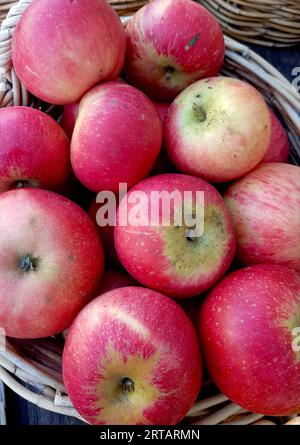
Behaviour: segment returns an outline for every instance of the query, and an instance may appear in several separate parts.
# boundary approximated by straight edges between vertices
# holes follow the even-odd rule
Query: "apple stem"
[[[121,380],[120,385],[123,391],[126,392],[133,392],[135,388],[134,382],[130,379],[131,378],[126,377]]]
[[[31,255],[27,254],[26,255],[22,255],[20,259],[19,266],[22,272],[36,271],[37,270],[38,260],[32,257]]]
[[[188,230],[186,230],[185,236],[187,240],[193,242],[197,239],[197,235],[196,230],[190,229]]]
[[[166,79],[169,80],[171,79],[172,75],[175,71],[175,68],[171,66],[167,66],[165,69],[166,75]]]
[[[199,104],[193,103],[193,105],[192,109],[195,116],[200,122],[204,122],[206,119],[206,112]]]

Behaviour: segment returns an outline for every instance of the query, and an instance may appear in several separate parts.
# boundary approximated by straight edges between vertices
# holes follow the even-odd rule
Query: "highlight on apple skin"
[[[51,336],[68,328],[77,314],[93,295],[100,280],[104,265],[104,259],[101,243],[93,224],[86,213],[76,204],[61,196],[52,192],[39,189],[27,188],[0,193],[0,233],[6,235],[0,237],[0,326],[4,329],[7,336],[19,338],[37,338]]]
[[[168,155],[176,168],[184,173],[194,175],[210,182],[226,182],[237,178],[247,173],[260,163],[267,152],[271,135],[271,121],[269,109],[263,97],[256,89],[246,82],[234,78],[222,77],[216,77],[198,81],[183,91],[175,100],[169,109],[165,124],[165,137]]]
[[[63,357],[63,374],[66,387],[74,406],[89,423],[103,425],[173,425],[179,423],[193,405],[200,389],[202,378],[202,365],[200,351],[196,333],[190,321],[182,309],[173,301],[160,293],[139,287],[125,287],[108,292],[95,299],[83,309],[73,323],[67,336]]]
[[[10,189],[26,187],[39,187],[52,190],[57,190],[64,185],[71,171],[70,156],[70,145],[66,135],[57,122],[45,113],[33,108],[18,106],[0,108],[0,193]]]
[[[108,190],[119,193],[119,183],[126,183],[129,188],[149,174],[159,154],[162,142],[162,124],[154,105],[148,97],[135,88],[124,83],[116,82],[109,82],[93,88],[80,102],[79,112],[71,142],[71,161],[74,172],[79,180],[89,189],[96,192],[103,190]]]
[[[126,43],[125,34],[122,24],[117,14],[105,0],[35,0],[28,7],[22,16],[13,35],[12,48],[12,61],[18,77],[30,92],[45,102],[60,105],[76,102],[86,92],[92,87],[101,81],[111,80],[118,76],[122,68],[125,56]]]
[[[215,284],[229,268],[235,252],[235,237],[231,219],[221,196],[214,187],[199,178],[178,174],[164,174],[145,179],[130,190],[120,203],[117,214],[117,224],[115,228],[115,246],[121,263],[134,278],[145,286],[173,297],[183,298],[197,295],[205,291]],[[204,192],[204,234],[194,236],[193,230],[184,220],[181,226],[176,224],[175,217],[180,212],[189,212],[187,219],[193,216],[197,205],[197,192]],[[171,225],[167,220],[168,215],[162,211],[168,203],[161,205],[160,196],[152,197],[152,192],[172,193],[175,189],[183,202],[170,201],[170,207]],[[145,195],[151,205],[141,206],[141,220],[138,225],[130,220],[130,214],[135,211],[136,202],[134,196],[136,192]],[[159,220],[157,225],[150,224],[152,204],[159,209]],[[191,192],[193,198],[185,198],[185,192]]]
[[[127,45],[125,72],[129,82],[146,93],[149,97],[161,101],[171,101],[189,85],[199,79],[217,75],[223,62],[225,49],[223,33],[219,24],[213,15],[206,9],[196,2],[189,0],[157,0],[147,4],[136,13],[126,27]]]
[[[230,185],[224,195],[224,199],[233,221],[237,238],[237,256],[242,263],[246,265],[262,263],[272,263],[284,265],[300,270],[300,174],[300,167],[283,163],[262,163],[254,170],[239,180]]]
[[[235,403],[252,412],[272,416],[288,416],[300,412],[300,352],[292,345],[295,339],[294,330],[300,326],[300,275],[295,271],[284,266],[266,264],[253,266],[233,272],[223,279],[211,292],[202,306],[199,319],[199,333],[204,355],[205,363],[212,378],[221,391]]]

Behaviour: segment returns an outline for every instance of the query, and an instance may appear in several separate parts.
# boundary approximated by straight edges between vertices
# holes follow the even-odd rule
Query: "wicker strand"
[[[230,417],[238,413],[241,409],[241,407],[233,403],[231,403],[211,414],[200,420],[195,422],[192,422],[192,425],[215,425],[224,421],[229,417]]]
[[[254,422],[253,425],[263,425],[261,426],[273,425],[273,426],[277,424],[273,422],[268,419],[261,419],[261,420]]]
[[[0,379],[0,426],[6,425],[6,413],[5,396],[5,389],[2,381]]]
[[[226,425],[249,425],[254,423],[259,420],[261,420],[264,416],[260,414],[256,414],[252,413],[254,414],[249,414],[240,418],[226,422]]]
[[[11,69],[11,44],[12,36],[16,26],[19,21],[21,16],[31,2],[33,0],[19,0],[17,3],[13,2],[13,5],[9,11],[6,18],[1,24],[0,35],[1,46],[0,49],[0,102],[2,106],[15,105],[28,105],[28,97],[20,83],[13,69]]]
[[[285,423],[285,425],[300,425],[300,416],[297,416]]]
[[[223,403],[228,401],[228,399],[225,395],[221,394],[218,394],[218,395],[210,397],[210,398],[203,400],[200,401],[194,404],[194,405],[187,415],[187,417],[197,417],[202,414],[200,413],[203,411],[207,410],[207,409]]]

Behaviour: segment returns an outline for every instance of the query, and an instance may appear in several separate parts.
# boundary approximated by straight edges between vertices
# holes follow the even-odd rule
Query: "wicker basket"
[[[35,340],[21,340],[7,339],[5,347],[0,343],[0,379],[15,392],[22,397],[40,407],[50,411],[82,419],[71,403],[62,380],[61,369],[63,342],[62,337],[58,336],[54,338]],[[300,156],[299,136],[300,132],[300,97],[285,78],[272,66],[246,46],[241,44],[226,36],[226,57],[223,69],[223,75],[237,76],[245,79],[253,84],[262,92],[269,103],[280,114],[287,127],[292,148],[291,155],[293,162],[299,164]],[[187,422],[194,424],[270,424],[280,423],[291,424],[300,424],[300,415],[282,419],[277,418],[268,419],[261,415],[250,413],[228,400],[226,396],[220,394],[211,382],[206,382],[202,390],[200,401],[196,403],[187,416]],[[32,0],[6,1],[0,0],[2,11],[8,11],[10,2],[11,8],[1,27],[0,34],[0,107],[15,105],[33,105],[37,104],[19,81],[11,65],[11,54],[10,49],[11,37],[21,15]],[[120,0],[111,2],[114,6],[130,4],[129,10],[122,8],[122,13],[129,13],[134,4],[146,2],[128,2]],[[47,105],[42,108],[47,109]]]
[[[147,3],[148,3],[148,0],[108,0],[108,1],[118,13],[120,16],[127,15],[128,15],[135,12]]]
[[[246,41],[267,46],[288,46],[300,43],[300,4],[299,0],[196,0],[214,14],[227,34],[235,38]]]

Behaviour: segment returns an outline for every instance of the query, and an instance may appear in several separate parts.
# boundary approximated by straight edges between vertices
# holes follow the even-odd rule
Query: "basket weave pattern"
[[[61,337],[25,341],[8,339],[5,348],[0,346],[0,379],[15,392],[22,397],[42,408],[58,413],[82,419],[71,403],[63,383],[61,371],[63,342]],[[237,76],[250,82],[262,92],[270,105],[280,113],[287,127],[291,145],[291,155],[293,162],[299,164],[300,156],[299,136],[300,132],[300,97],[287,80],[271,65],[247,47],[226,36],[226,56],[222,75]],[[21,0],[17,1],[0,0],[0,20],[5,16],[0,29],[0,107],[16,105],[37,105],[18,79],[11,63],[11,39],[16,26],[22,14],[32,0]],[[192,424],[217,424],[221,423],[232,424],[275,424],[273,420],[267,419],[262,415],[250,413],[230,401],[223,394],[219,394],[211,382],[205,382],[202,392],[202,399],[196,403],[187,416],[187,421]],[[134,9],[147,2],[139,1],[112,0],[110,3],[123,15],[129,15]],[[287,424],[300,424],[300,416],[293,416],[282,420]],[[125,18],[124,23],[129,19]]]
[[[208,9],[215,15],[225,32],[232,37],[242,40],[267,46],[288,46],[300,43],[300,4],[299,0],[196,0]]]
[[[108,0],[108,4],[109,2],[116,11],[117,11],[120,16],[127,15],[128,15],[135,12],[147,3],[148,3],[148,0]]]

